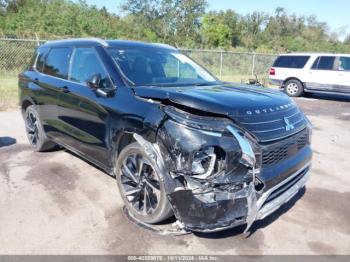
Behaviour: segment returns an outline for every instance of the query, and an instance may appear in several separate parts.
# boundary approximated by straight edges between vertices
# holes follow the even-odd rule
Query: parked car
[[[310,145],[311,133],[310,123],[294,102],[286,95],[278,91],[238,84],[223,83],[178,50],[170,46],[129,41],[90,39],[72,39],[47,42],[38,48],[31,64],[19,77],[20,102],[29,141],[35,151],[44,151],[52,149],[57,145],[64,147],[101,168],[116,178],[120,193],[130,216],[143,223],[157,223],[174,215],[185,229],[196,231],[215,231],[247,223],[247,228],[256,220],[262,219],[273,212],[303,188],[309,176],[312,153]]]
[[[303,95],[303,93],[334,93],[350,95],[350,54],[333,54],[311,53],[292,53],[278,56],[271,69],[270,70],[270,83],[278,85],[290,96],[295,97]]]

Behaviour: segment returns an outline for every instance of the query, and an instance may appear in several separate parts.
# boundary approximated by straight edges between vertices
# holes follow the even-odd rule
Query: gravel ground
[[[213,234],[193,234],[182,236],[161,236],[138,227],[127,220],[122,213],[122,203],[114,179],[65,150],[46,153],[33,153],[25,137],[23,121],[18,111],[0,112],[0,254],[199,254],[346,254],[350,254],[350,160],[350,99],[335,96],[329,97],[313,96],[306,98],[295,99],[309,117],[314,126],[313,146],[314,156],[312,174],[306,188],[279,210],[262,221],[254,223],[253,232],[249,237],[242,234],[242,227]]]

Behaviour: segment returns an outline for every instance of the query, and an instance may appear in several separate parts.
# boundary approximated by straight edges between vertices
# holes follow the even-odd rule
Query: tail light
[[[275,69],[274,68],[270,68],[269,75],[270,75],[274,76],[275,74]]]

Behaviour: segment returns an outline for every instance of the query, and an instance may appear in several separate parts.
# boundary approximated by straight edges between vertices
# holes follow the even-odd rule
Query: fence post
[[[37,46],[40,46],[40,41],[38,36],[36,32],[35,34],[37,43]]]
[[[252,59],[252,65],[251,76],[254,77],[255,69],[255,60],[256,54],[254,51]]]
[[[219,74],[220,80],[222,80],[222,76],[223,64],[223,52],[221,49],[220,54],[220,73]]]

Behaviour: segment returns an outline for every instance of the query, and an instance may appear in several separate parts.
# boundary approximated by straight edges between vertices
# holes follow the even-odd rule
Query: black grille
[[[308,142],[308,134],[305,134],[301,136],[297,139],[297,146],[298,150],[302,149]]]
[[[267,146],[263,149],[262,160],[262,165],[265,166],[272,165],[280,162],[294,155],[308,144],[308,135],[306,130],[303,130],[302,132],[291,137],[290,138],[274,144],[272,145]]]
[[[288,158],[288,149],[293,145],[291,144],[286,144],[281,147],[274,150],[269,151],[264,153],[263,155],[263,159],[262,161],[263,165],[269,165],[274,164]]]

